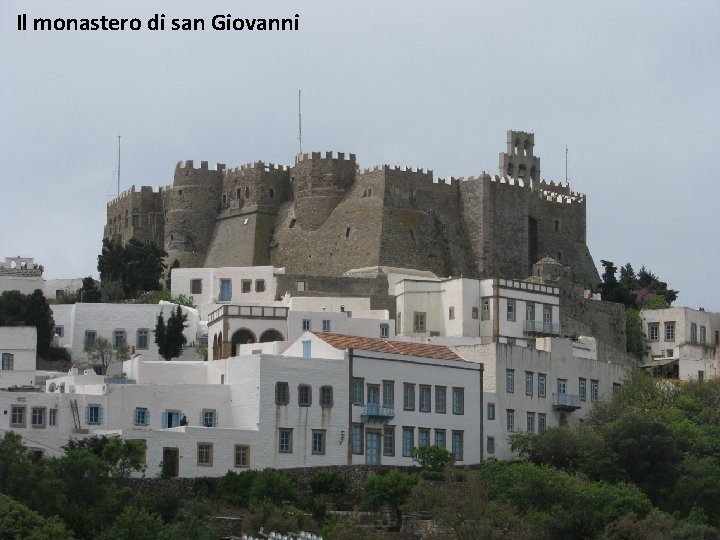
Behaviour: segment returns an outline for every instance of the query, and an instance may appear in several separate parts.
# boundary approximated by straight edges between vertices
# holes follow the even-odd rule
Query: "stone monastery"
[[[572,281],[593,288],[600,280],[586,243],[586,195],[571,191],[569,185],[541,180],[540,158],[534,154],[534,133],[507,131],[507,149],[499,155],[499,176],[483,174],[465,178],[435,179],[432,171],[383,165],[360,169],[353,154],[315,152],[298,155],[293,166],[255,162],[231,169],[220,163],[212,170],[204,160],[198,169],[192,160],[178,163],[172,185],[157,189],[147,186],[129,189],[108,204],[104,237],[126,241],[131,238],[154,243],[168,251],[168,266],[176,259],[182,267],[242,267],[268,265],[283,267],[291,273],[338,276],[351,269],[376,266],[422,269],[443,276],[518,278],[529,275],[533,264],[548,255],[570,270]]]

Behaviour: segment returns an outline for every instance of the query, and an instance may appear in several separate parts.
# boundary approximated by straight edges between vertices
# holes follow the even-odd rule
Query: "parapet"
[[[266,172],[275,171],[290,171],[290,166],[278,164],[271,164],[273,163],[266,164],[260,160],[256,162],[252,162],[233,168],[225,169],[224,173],[227,175],[229,173],[235,173],[248,170],[262,170]]]
[[[199,169],[194,167],[194,160],[188,160],[184,161],[179,161],[176,166],[176,169],[187,169],[202,170],[206,171],[210,170],[214,170],[218,172],[221,172],[225,170],[225,164],[217,163],[214,169],[210,169],[208,165],[208,161],[201,161]]]
[[[328,160],[349,161],[354,162],[356,161],[356,155],[351,153],[346,155],[344,152],[340,152],[326,151],[323,158],[322,152],[315,152],[298,154],[296,158],[296,162],[299,162],[307,160],[323,159]]]
[[[382,165],[374,165],[376,166],[361,169],[360,173],[362,174],[380,171],[392,171],[403,172],[418,173],[424,175],[433,175],[433,170],[429,169],[425,169],[418,167],[401,166],[384,164]]]

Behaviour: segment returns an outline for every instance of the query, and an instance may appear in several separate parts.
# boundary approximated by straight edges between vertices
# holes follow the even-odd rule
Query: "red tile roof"
[[[314,332],[314,334],[335,348],[343,350],[351,348],[384,353],[408,355],[427,358],[447,360],[465,361],[447,346],[412,342],[393,341],[377,338],[372,338],[344,335],[326,332]]]

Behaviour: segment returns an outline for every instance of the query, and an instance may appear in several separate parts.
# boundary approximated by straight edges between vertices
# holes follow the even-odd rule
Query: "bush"
[[[450,464],[454,463],[454,455],[447,449],[434,445],[432,446],[423,446],[414,448],[412,452],[412,458],[424,469],[438,472],[442,471]]]
[[[343,494],[347,492],[348,484],[345,478],[336,472],[329,472],[325,473],[321,472],[314,475],[310,480],[310,486],[313,494],[317,495],[324,494]]]

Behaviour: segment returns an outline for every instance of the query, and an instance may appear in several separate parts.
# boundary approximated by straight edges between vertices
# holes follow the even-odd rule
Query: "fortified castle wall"
[[[350,269],[371,266],[392,266],[428,270],[443,276],[526,278],[534,262],[548,254],[572,270],[571,280],[594,288],[600,280],[586,244],[586,196],[571,191],[569,186],[540,180],[540,158],[534,155],[534,134],[509,130],[506,151],[500,154],[498,177],[483,172],[480,176],[436,181],[431,170],[383,165],[360,170],[353,154],[312,153],[298,155],[293,166],[253,163],[229,170],[222,164],[211,170],[205,161],[196,169],[191,160],[177,165],[173,185],[155,192],[142,187],[137,208],[134,188],[109,204],[105,235],[127,241],[130,237],[149,238],[144,213],[162,217],[152,228],[152,238],[167,251],[169,264],[177,258],[182,267],[273,265],[293,273],[338,276]],[[127,218],[139,207],[140,225]]]

